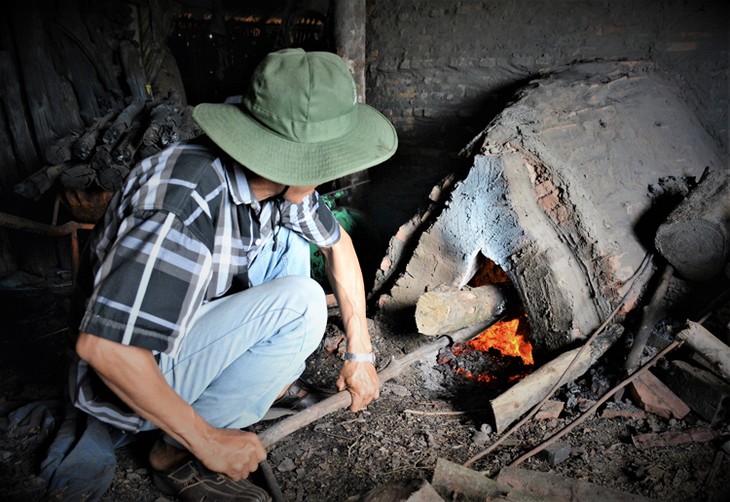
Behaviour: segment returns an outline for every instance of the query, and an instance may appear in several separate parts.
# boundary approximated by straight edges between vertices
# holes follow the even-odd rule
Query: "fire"
[[[523,316],[511,320],[498,322],[472,340],[467,343],[467,347],[482,351],[487,351],[492,348],[496,349],[505,356],[509,356],[520,357],[525,365],[533,365],[534,361],[532,353],[532,346],[526,335],[530,332],[526,318]]]

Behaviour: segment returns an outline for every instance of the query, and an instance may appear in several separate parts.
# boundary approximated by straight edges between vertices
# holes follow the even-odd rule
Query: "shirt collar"
[[[238,163],[232,160],[224,163],[225,173],[229,192],[233,201],[237,205],[245,204],[251,206],[255,209],[260,210],[260,203],[254,198],[247,180],[244,168]]]

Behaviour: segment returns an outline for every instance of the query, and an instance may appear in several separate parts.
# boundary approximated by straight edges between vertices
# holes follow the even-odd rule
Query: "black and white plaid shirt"
[[[122,191],[116,194],[90,242],[87,269],[91,274],[84,279],[83,268],[79,275],[80,290],[86,289],[85,310],[78,329],[123,344],[142,347],[175,357],[201,304],[246,287],[248,266],[268,239],[275,238],[275,226],[281,225],[296,232],[318,247],[332,246],[339,239],[340,229],[336,219],[315,193],[297,205],[284,200],[277,211],[271,199],[260,203],[253,198],[243,169],[232,160],[201,142],[192,142],[172,147],[141,162],[131,173]],[[78,361],[72,371],[72,393],[77,407],[109,423],[126,430],[138,430],[143,420],[114,398],[84,361]]]

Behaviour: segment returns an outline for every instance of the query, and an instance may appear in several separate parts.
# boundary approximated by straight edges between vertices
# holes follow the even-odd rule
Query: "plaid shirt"
[[[192,142],[172,147],[141,162],[130,175],[122,191],[115,195],[102,223],[89,242],[89,277],[79,276],[79,286],[87,300],[79,330],[127,345],[138,346],[175,357],[201,304],[247,287],[247,269],[263,245],[273,236],[277,225],[285,226],[319,247],[331,246],[339,240],[340,230],[337,221],[315,192],[298,205],[283,200],[277,210],[272,199],[260,203],[253,198],[243,170],[227,156],[217,155],[201,143]],[[71,387],[76,406],[104,421],[126,430],[138,430],[143,420],[133,413],[106,388],[85,362],[77,360],[72,375]]]

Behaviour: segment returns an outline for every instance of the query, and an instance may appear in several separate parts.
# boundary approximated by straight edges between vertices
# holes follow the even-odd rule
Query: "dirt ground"
[[[286,501],[354,501],[374,489],[387,484],[431,478],[438,458],[461,464],[494,442],[499,436],[492,431],[487,412],[488,400],[504,390],[505,383],[489,386],[455,376],[448,365],[438,364],[436,358],[417,363],[383,386],[381,398],[356,415],[346,410],[334,412],[275,444],[267,458]],[[682,420],[665,419],[632,407],[628,401],[609,404],[633,410],[629,417],[603,418],[603,409],[564,438],[570,449],[567,459],[553,466],[541,453],[521,464],[523,468],[548,472],[663,501],[725,501],[730,483],[730,458],[720,447],[730,439],[727,419],[713,427],[719,436],[716,440],[640,450],[632,444],[631,437],[639,433],[678,431],[708,425],[692,412]],[[9,329],[0,339],[0,405],[7,411],[16,404],[37,400],[60,403],[63,385],[63,337],[66,290],[60,288],[3,291]],[[476,462],[472,468],[492,477],[503,467],[571,422],[594,400],[618,381],[617,371],[632,339],[628,336],[620,340],[586,375],[559,390],[553,399],[564,403],[564,411],[555,419],[533,419],[493,453]],[[36,476],[49,439],[34,429],[23,431],[4,431],[0,437],[0,500],[43,500],[42,481]],[[171,501],[151,484],[145,455],[154,436],[148,435],[117,451],[118,464],[111,488],[102,501]],[[321,387],[333,387],[340,362],[337,351],[331,352],[342,333],[337,315],[331,317],[323,345],[310,359],[305,377]],[[429,340],[386,324],[371,321],[371,330],[381,367]],[[270,426],[271,422],[255,425],[257,431]],[[688,357],[688,353],[680,352],[671,357]],[[61,409],[51,406],[58,418]]]

